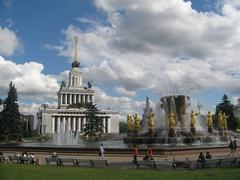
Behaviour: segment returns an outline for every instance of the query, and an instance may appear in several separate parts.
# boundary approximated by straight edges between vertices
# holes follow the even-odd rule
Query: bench
[[[57,165],[64,165],[68,164],[69,166],[69,164],[73,166],[75,165],[75,159],[69,158],[58,158],[58,162],[59,164]]]
[[[155,161],[153,160],[138,160],[140,161],[136,161],[136,163],[135,163],[137,167],[137,168],[144,167],[155,168],[156,166],[155,165]]]
[[[38,160],[32,157],[19,157],[20,162],[26,164],[36,164],[37,161]]]
[[[205,162],[205,167],[209,168],[214,167],[214,168],[219,167],[221,162],[221,158],[215,158],[211,159],[206,159]]]
[[[240,167],[240,157],[236,157],[236,159],[235,166],[236,166]]]
[[[235,167],[237,158],[235,157],[223,157],[225,158],[221,158],[219,163],[219,167]]]
[[[175,169],[176,166],[173,161],[165,160],[157,160],[159,161],[155,161],[155,168],[164,169]]]
[[[6,157],[5,159],[4,155],[0,155],[0,163],[3,162],[3,163],[6,162]]]
[[[93,167],[92,160],[88,159],[75,159],[74,164],[76,166],[82,166],[89,167]]]
[[[109,164],[107,160],[90,160],[92,161],[92,165],[93,169],[95,167],[104,167],[108,168],[109,166]]]
[[[60,164],[59,159],[58,157],[46,157],[45,160],[46,160],[46,164],[51,165],[49,164],[54,163],[55,165],[55,162],[57,166],[58,165]]]
[[[9,160],[9,162],[20,162],[20,157],[15,155],[13,156],[8,156]]]

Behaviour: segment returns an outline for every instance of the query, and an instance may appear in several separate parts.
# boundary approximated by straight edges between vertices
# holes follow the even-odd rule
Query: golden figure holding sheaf
[[[141,129],[141,123],[140,125],[141,119],[138,114],[135,114],[134,117],[134,130],[137,131]]]
[[[169,129],[175,129],[176,125],[176,117],[174,113],[170,112],[169,117],[168,115],[169,120],[168,118],[169,124]]]
[[[148,126],[149,130],[153,130],[154,128],[154,113],[153,112],[149,112],[148,119]]]
[[[223,129],[223,116],[222,111],[219,111],[218,118],[218,127],[219,129]]]
[[[213,116],[211,112],[209,111],[208,110],[207,119],[207,124],[208,128],[213,128]]]
[[[191,114],[191,119],[190,126],[191,128],[195,128],[196,124],[196,116],[200,113],[195,113],[192,109]]]
[[[228,126],[227,119],[230,117],[226,115],[224,111],[223,113],[222,116],[223,122],[222,120],[223,124],[223,127],[226,131],[228,128]]]
[[[127,128],[129,131],[133,130],[133,126],[134,122],[133,116],[129,114],[128,116],[127,114]]]

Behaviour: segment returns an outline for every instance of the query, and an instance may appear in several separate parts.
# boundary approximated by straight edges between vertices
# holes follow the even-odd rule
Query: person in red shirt
[[[152,147],[149,145],[147,149],[147,158],[151,160],[153,159],[153,154]]]
[[[133,155],[134,157],[133,162],[137,162],[137,158],[138,154],[139,154],[138,149],[136,145],[134,145],[133,151]]]

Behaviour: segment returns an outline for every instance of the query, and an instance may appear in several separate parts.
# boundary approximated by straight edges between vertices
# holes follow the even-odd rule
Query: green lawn
[[[222,180],[231,180],[231,179],[235,180],[240,179],[240,168],[211,169],[204,169],[192,171],[185,170],[167,171],[145,170],[127,169],[129,170],[121,169],[99,169],[81,168],[67,167],[45,166],[39,166],[16,164],[0,164],[0,180],[20,180],[24,179],[42,180],[49,180],[47,179],[56,180],[68,180],[75,179],[73,180],[81,179],[85,180],[90,179],[94,179],[99,180],[103,179],[110,180],[116,180],[127,179],[131,180],[136,179],[136,180],[143,179],[149,180],[153,179],[174,180],[189,180],[215,180],[213,179]]]

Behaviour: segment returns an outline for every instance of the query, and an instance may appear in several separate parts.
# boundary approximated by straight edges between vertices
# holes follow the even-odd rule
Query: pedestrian
[[[201,166],[203,169],[205,166],[205,157],[201,151],[198,158],[198,162]]]
[[[137,162],[137,158],[138,154],[139,154],[138,149],[136,145],[134,145],[133,151],[133,155],[134,157],[133,162],[136,163]]]
[[[212,156],[208,151],[206,154],[206,159],[211,159],[212,157]]]
[[[147,159],[153,160],[153,153],[152,148],[149,144],[147,150]]]
[[[228,155],[229,157],[230,155],[234,156],[234,143],[231,139],[228,147],[230,148],[230,151]]]
[[[104,159],[104,151],[103,144],[101,144],[99,150],[99,159],[105,160]]]
[[[235,139],[233,142],[233,152],[235,155],[235,152],[238,157],[237,148],[237,144]]]

